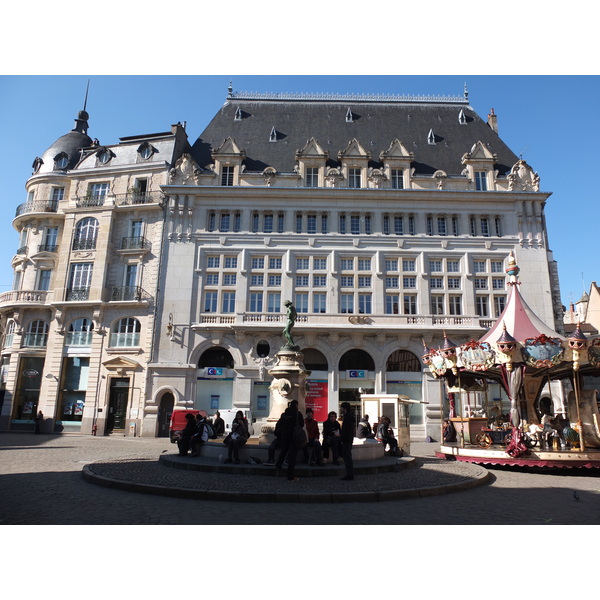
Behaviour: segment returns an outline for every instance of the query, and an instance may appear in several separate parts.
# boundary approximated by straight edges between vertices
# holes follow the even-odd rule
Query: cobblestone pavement
[[[376,502],[351,502],[340,504],[254,503],[174,498],[124,491],[86,483],[81,474],[84,465],[99,461],[122,460],[154,461],[163,452],[175,453],[175,447],[166,439],[156,439],[67,435],[57,436],[14,433],[1,433],[0,438],[0,524],[124,525],[133,524],[159,525],[212,524],[290,525],[297,524],[484,525],[489,524],[512,525],[559,524],[600,525],[600,474],[590,471],[561,470],[549,474],[505,468],[490,468],[490,483],[471,489],[443,495]],[[412,442],[412,454],[432,464],[437,444]],[[410,469],[392,475],[411,477]]]

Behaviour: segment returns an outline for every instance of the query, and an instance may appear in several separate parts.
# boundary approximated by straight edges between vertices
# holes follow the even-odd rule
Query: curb
[[[217,501],[257,503],[255,502],[298,503],[337,503],[360,502],[382,502],[407,498],[435,496],[470,489],[487,483],[492,476],[483,466],[473,470],[467,479],[454,484],[434,485],[414,488],[371,491],[333,491],[329,492],[303,491],[286,492],[276,491],[232,491],[221,489],[196,489],[140,482],[109,477],[94,472],[94,463],[83,466],[82,475],[87,482],[124,491],[189,499]],[[412,466],[410,462],[403,466]]]

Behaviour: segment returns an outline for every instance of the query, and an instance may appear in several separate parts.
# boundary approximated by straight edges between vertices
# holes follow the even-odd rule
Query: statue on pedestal
[[[290,300],[286,300],[284,303],[287,309],[287,322],[285,327],[283,331],[283,335],[286,342],[282,348],[282,350],[299,350],[300,348],[294,343],[291,332],[294,325],[297,317],[297,313],[295,308]]]

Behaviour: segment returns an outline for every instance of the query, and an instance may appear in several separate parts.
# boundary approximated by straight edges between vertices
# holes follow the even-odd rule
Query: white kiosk
[[[408,396],[396,394],[361,394],[362,415],[368,414],[372,423],[378,422],[381,416],[385,416],[389,418],[398,442],[398,447],[402,450],[404,454],[410,454],[410,405],[415,404],[427,403],[422,401],[410,399]]]

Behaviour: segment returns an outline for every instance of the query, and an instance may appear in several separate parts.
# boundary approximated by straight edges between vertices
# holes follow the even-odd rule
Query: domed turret
[[[92,139],[87,135],[89,114],[84,110],[80,110],[75,121],[75,128],[68,133],[62,136],[51,145],[44,153],[41,159],[37,158],[33,164],[35,174],[46,173],[71,169],[77,164],[81,156],[80,149],[90,147],[93,143]]]

